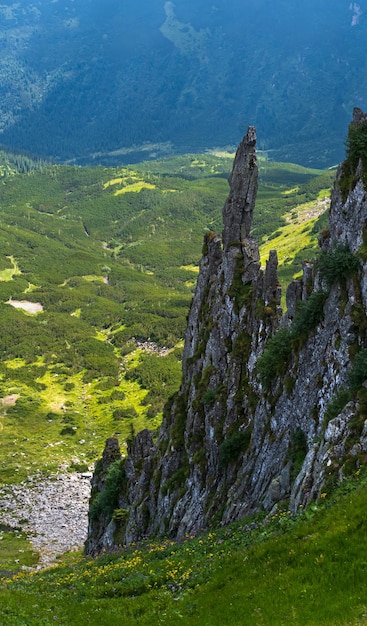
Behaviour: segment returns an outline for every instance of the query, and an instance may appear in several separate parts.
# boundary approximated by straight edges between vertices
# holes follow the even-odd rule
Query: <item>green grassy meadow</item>
[[[206,626],[281,626],[287,624],[294,626],[347,626],[367,623],[367,590],[366,561],[367,541],[365,508],[367,484],[365,475],[360,470],[332,494],[324,493],[319,502],[292,518],[287,511],[280,508],[266,519],[261,515],[187,539],[180,543],[166,541],[147,541],[94,560],[84,558],[77,554],[65,555],[58,566],[41,572],[22,573],[1,581],[0,592],[1,613],[0,622],[3,626],[29,626],[56,623],[64,626],[152,624]]]

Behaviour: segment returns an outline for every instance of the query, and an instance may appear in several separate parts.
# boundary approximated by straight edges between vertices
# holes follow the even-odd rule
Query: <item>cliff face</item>
[[[344,473],[358,467],[367,451],[367,430],[364,426],[363,399],[355,384],[352,391],[349,372],[355,358],[362,363],[366,341],[367,283],[364,260],[357,260],[355,253],[363,247],[363,234],[367,219],[367,200],[361,176],[361,165],[345,202],[338,181],[335,186],[330,211],[330,232],[324,233],[319,266],[305,264],[303,278],[289,285],[287,296],[287,314],[282,316],[277,271],[277,254],[272,251],[264,271],[260,267],[258,247],[250,233],[257,188],[256,133],[251,126],[238,149],[229,181],[230,193],[223,209],[223,235],[206,234],[198,281],[188,320],[183,359],[183,379],[181,389],[166,407],[163,421],[156,442],[148,430],[140,432],[130,445],[128,456],[121,467],[122,476],[115,500],[116,514],[91,515],[86,551],[93,554],[116,543],[129,543],[147,535],[158,534],[179,538],[205,527],[214,521],[225,523],[260,509],[271,510],[278,502],[286,500],[293,511],[319,495],[327,482],[340,479]],[[105,450],[103,472],[96,472],[94,494],[103,492],[109,457]]]

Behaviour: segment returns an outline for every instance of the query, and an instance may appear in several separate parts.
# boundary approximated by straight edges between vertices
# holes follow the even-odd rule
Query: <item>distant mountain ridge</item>
[[[1,50],[0,141],[10,146],[57,158],[112,164],[126,160],[124,152],[103,158],[102,154],[152,143],[151,152],[164,151],[194,151],[215,145],[235,144],[249,123],[254,123],[262,140],[259,146],[275,158],[320,166],[340,161],[343,135],[352,105],[367,106],[367,88],[360,79],[366,65],[365,39],[367,20],[365,3],[337,3],[327,0],[321,4],[313,0],[306,4],[277,0],[269,6],[264,0],[256,2],[192,0],[123,2],[95,0],[46,2],[37,0],[31,3],[21,2],[0,7]]]

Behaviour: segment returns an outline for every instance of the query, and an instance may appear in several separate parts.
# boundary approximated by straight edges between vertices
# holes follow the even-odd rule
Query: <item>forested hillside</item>
[[[155,155],[199,150],[219,145],[235,145],[249,124],[256,125],[260,139],[259,148],[270,152],[272,158],[319,166],[332,165],[342,160],[344,131],[354,105],[365,107],[367,92],[362,77],[366,64],[365,46],[367,15],[364,3],[336,3],[332,0],[302,2],[286,0],[265,1],[219,0],[214,4],[208,0],[178,0],[174,3],[161,0],[119,1],[94,0],[81,2],[37,0],[31,3],[16,3],[0,7],[2,94],[0,98],[0,121],[1,141],[10,146],[61,159],[77,159],[80,164],[96,162],[107,164],[125,163]]]

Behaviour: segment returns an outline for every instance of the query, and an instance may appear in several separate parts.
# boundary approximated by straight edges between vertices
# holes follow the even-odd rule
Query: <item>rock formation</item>
[[[156,440],[148,430],[141,431],[130,444],[127,458],[120,462],[121,476],[113,514],[101,510],[91,516],[86,552],[92,554],[118,543],[130,543],[148,535],[166,535],[179,539],[217,522],[225,523],[262,509],[270,512],[280,501],[287,501],[292,511],[318,497],[321,491],[363,462],[367,452],[367,427],[364,422],[364,367],[367,321],[367,301],[366,258],[361,253],[367,221],[367,199],[361,175],[362,162],[344,201],[340,186],[344,170],[340,169],[333,194],[330,212],[330,232],[323,233],[321,258],[317,266],[305,263],[303,278],[290,284],[287,293],[287,313],[282,317],[277,271],[277,254],[271,251],[265,270],[260,267],[258,246],[250,234],[257,187],[256,130],[251,126],[238,149],[229,181],[230,193],[223,209],[223,236],[208,232],[205,238],[199,276],[188,320],[183,358],[183,376],[181,388],[165,408],[163,421]],[[94,496],[103,493],[109,462],[105,451],[104,468],[100,465],[94,479]],[[355,361],[360,369],[358,384],[350,382]],[[367,121],[360,117],[352,123],[363,125]]]

